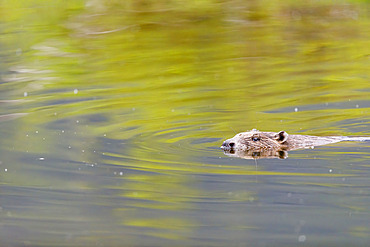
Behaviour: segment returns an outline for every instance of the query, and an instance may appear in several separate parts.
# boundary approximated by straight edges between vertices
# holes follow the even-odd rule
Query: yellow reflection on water
[[[334,179],[366,176],[366,149],[345,152],[334,149],[322,149],[318,164],[311,161],[313,152],[293,155],[293,161],[264,161],[256,167],[254,161],[243,161],[226,158],[218,148],[223,140],[239,132],[256,128],[261,130],[322,135],[368,135],[369,113],[368,31],[369,21],[366,2],[307,1],[303,3],[272,1],[59,1],[2,1],[0,5],[1,27],[0,138],[1,185],[10,191],[2,199],[4,212],[22,217],[8,217],[6,223],[22,228],[25,222],[31,232],[18,242],[10,242],[9,246],[24,244],[35,228],[38,236],[42,239],[45,226],[31,221],[39,218],[53,223],[51,238],[73,239],[74,234],[65,234],[71,226],[78,231],[91,224],[91,231],[74,237],[84,243],[94,243],[111,231],[120,240],[121,232],[132,231],[128,239],[132,245],[144,235],[166,239],[198,239],[196,228],[218,225],[219,229],[204,238],[220,240],[220,232],[232,229],[273,229],[294,229],[290,222],[281,227],[263,217],[277,206],[268,199],[298,189],[302,198],[313,185],[322,193],[331,188],[343,189],[336,200],[318,201],[322,220],[335,209],[365,212],[368,208],[348,195],[352,195],[349,188],[368,185],[362,181],[344,185]],[[366,239],[366,227],[353,224],[347,228],[335,228],[330,232],[347,232]],[[299,211],[301,205],[295,204],[276,210],[297,217],[307,217],[307,211]],[[252,230],[237,234],[242,244],[253,237],[266,239]],[[234,218],[248,217],[232,226],[224,223],[230,215]],[[204,212],[198,205],[227,208]],[[335,166],[343,174],[327,172],[335,157]],[[348,220],[340,217],[335,227],[347,227]],[[296,239],[295,233],[284,232],[281,238]],[[215,220],[215,224],[203,222],[203,215]],[[248,221],[254,214],[265,221]],[[257,200],[266,212],[253,205]],[[339,207],[336,201],[348,200]],[[239,211],[232,211],[232,206],[238,206]],[[64,231],[54,230],[58,224]],[[204,244],[194,240],[193,245]]]

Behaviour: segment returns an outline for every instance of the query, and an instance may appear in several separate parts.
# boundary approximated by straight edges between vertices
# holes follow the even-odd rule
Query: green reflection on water
[[[275,131],[283,129],[291,133],[330,135],[368,134],[369,115],[368,28],[367,4],[362,2],[336,3],[332,1],[313,1],[304,3],[269,1],[202,1],[22,1],[2,1],[0,6],[1,20],[1,82],[0,89],[1,103],[0,121],[3,127],[1,134],[1,160],[9,172],[2,177],[2,185],[18,188],[30,188],[38,199],[47,204],[39,208],[47,211],[42,218],[56,223],[70,213],[65,228],[76,221],[87,224],[105,220],[105,226],[115,234],[114,226],[128,228],[132,243],[141,237],[138,228],[145,228],[141,235],[170,239],[189,239],[203,223],[197,216],[187,217],[200,208],[195,205],[207,202],[231,204],[259,200],[258,192],[238,187],[255,183],[263,186],[255,177],[286,177],[299,180],[289,184],[340,188],[341,184],[336,182],[310,182],[310,179],[331,179],[358,176],[358,172],[347,168],[342,162],[338,167],[346,172],[340,174],[328,173],[321,170],[303,171],[263,170],[264,166],[257,170],[253,163],[238,163],[225,158],[217,159],[223,153],[216,149],[223,139],[233,136],[235,132],[256,128]],[[236,186],[231,194],[221,188],[213,190],[198,185],[199,181],[213,181],[217,175],[228,176]],[[90,209],[101,205],[109,207],[108,213],[95,215],[86,213],[77,221],[75,207]],[[67,193],[51,200],[51,194],[38,194],[38,188],[59,189]],[[36,219],[40,212],[34,204],[31,216],[19,209],[20,220]],[[353,225],[348,231],[363,237],[367,227]],[[75,242],[94,243],[93,237],[78,236]],[[93,195],[85,199],[71,196],[77,191]],[[242,229],[257,229],[249,222],[238,223]],[[326,150],[326,158],[340,156],[340,152]],[[76,203],[69,206],[62,202],[66,199],[76,199]],[[52,214],[67,206],[65,213]],[[27,199],[27,192],[21,192],[20,197]],[[358,207],[358,211],[365,212],[367,207]],[[92,229],[102,236],[107,233]],[[269,164],[281,165],[277,160]],[[4,122],[5,117],[14,119]],[[121,199],[118,203],[109,202]]]

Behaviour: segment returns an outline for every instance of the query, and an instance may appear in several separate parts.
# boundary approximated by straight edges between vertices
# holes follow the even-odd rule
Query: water
[[[292,134],[359,136],[369,135],[370,114],[368,44],[368,4],[359,2],[337,3],[330,1],[312,1],[300,6],[295,3],[219,1],[198,2],[135,1],[115,2],[106,1],[41,2],[20,1],[18,5],[3,0],[0,28],[0,75],[0,244],[6,246],[338,246],[366,246],[370,241],[369,142],[343,142],[313,149],[290,151],[287,159],[269,159],[247,160],[225,156],[219,148],[223,140],[253,128],[268,131],[284,130]]]

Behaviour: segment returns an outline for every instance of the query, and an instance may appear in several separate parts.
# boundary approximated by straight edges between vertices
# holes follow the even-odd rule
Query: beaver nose
[[[233,149],[235,145],[235,143],[231,141],[227,140],[225,141],[224,141],[220,148],[224,150]]]

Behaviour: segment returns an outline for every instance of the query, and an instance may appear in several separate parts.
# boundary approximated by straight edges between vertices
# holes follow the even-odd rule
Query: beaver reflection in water
[[[287,158],[287,151],[305,148],[311,148],[318,146],[344,141],[370,141],[370,137],[356,137],[334,136],[328,136],[324,137],[304,135],[289,135],[285,131],[275,132],[261,132],[255,129],[251,130],[251,131],[239,133],[232,138],[224,141],[221,147],[224,151],[226,155],[248,159],[265,158]]]

